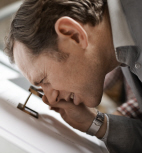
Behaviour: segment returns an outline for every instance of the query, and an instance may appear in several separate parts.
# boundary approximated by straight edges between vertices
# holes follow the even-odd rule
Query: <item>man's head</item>
[[[69,100],[72,93],[74,93],[74,102],[76,105],[82,102],[86,105],[92,107],[98,105],[101,99],[103,88],[103,84],[105,76],[109,71],[117,65],[114,56],[114,52],[113,48],[108,15],[102,0],[30,0],[26,0],[17,13],[11,25],[11,29],[7,45],[7,53],[11,60],[11,61],[15,61],[25,77],[32,83],[42,87],[46,96],[51,103],[61,99]]]
[[[43,51],[48,48],[55,52],[56,51],[58,51],[57,42],[58,44],[58,38],[57,34],[55,30],[55,24],[58,19],[64,16],[67,16],[83,24],[89,24],[93,26],[97,25],[101,22],[104,10],[104,5],[102,0],[49,0],[25,0],[18,11],[17,12],[11,24],[11,27],[9,37],[7,40],[7,46],[6,46],[8,51],[7,53],[9,56],[11,61],[14,62],[13,53],[13,49],[14,41],[18,41],[22,43],[28,48],[29,48],[34,55],[38,55],[39,54]]]

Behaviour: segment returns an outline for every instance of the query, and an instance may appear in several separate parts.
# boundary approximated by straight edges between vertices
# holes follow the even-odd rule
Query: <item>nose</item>
[[[51,84],[45,84],[40,86],[42,87],[42,88],[46,97],[47,97],[49,103],[52,104],[57,103],[57,100],[59,95],[59,91],[52,88]]]

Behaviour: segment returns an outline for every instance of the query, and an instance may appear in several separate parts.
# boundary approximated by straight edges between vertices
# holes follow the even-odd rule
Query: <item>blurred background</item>
[[[20,86],[26,90],[29,88],[30,84],[22,75],[19,71],[17,67],[15,65],[11,65],[6,55],[3,53],[5,41],[5,38],[9,30],[9,26],[11,21],[14,14],[17,10],[21,4],[22,2],[23,1],[13,0],[0,0],[0,80],[5,79],[7,79],[11,81]]]
[[[9,28],[9,24],[11,19],[11,14],[7,15],[6,16],[6,12],[4,17],[4,14],[2,19],[2,15],[1,14],[0,23],[0,49],[3,49],[4,45],[4,38],[6,33]],[[19,1],[15,0],[0,0],[0,11],[1,13],[2,9],[8,7],[6,6],[10,6],[10,4],[16,4],[14,3]]]

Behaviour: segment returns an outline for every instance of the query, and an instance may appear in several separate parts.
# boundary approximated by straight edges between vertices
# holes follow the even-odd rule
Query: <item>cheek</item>
[[[74,74],[72,70],[70,69],[58,69],[60,68],[56,69],[56,71],[54,68],[54,72],[53,70],[51,75],[50,73],[50,83],[51,83],[53,88],[57,90],[61,90],[71,92],[79,92],[80,88],[80,85],[81,87],[83,82],[81,80],[80,76],[78,74]]]
[[[88,79],[86,78],[86,74],[88,74],[88,73],[84,65],[85,64],[81,64],[81,66],[77,64],[75,63],[77,62],[72,62],[74,63],[63,63],[65,64],[59,63],[52,63],[52,67],[50,67],[50,72],[48,76],[49,80],[49,81],[54,89],[58,90],[62,90],[74,92],[79,92]]]
[[[69,83],[67,82],[69,82],[69,78],[65,72],[58,66],[54,66],[56,67],[51,67],[53,68],[50,72],[49,76],[48,76],[50,84],[51,84],[54,89],[59,90],[68,90],[68,88],[67,88]]]

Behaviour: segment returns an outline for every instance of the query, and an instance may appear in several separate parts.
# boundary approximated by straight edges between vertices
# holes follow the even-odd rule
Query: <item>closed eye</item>
[[[39,83],[39,84],[42,83],[43,83],[44,77]]]
[[[42,83],[43,83],[44,78],[39,82],[34,82],[34,85],[37,86],[38,86]]]

